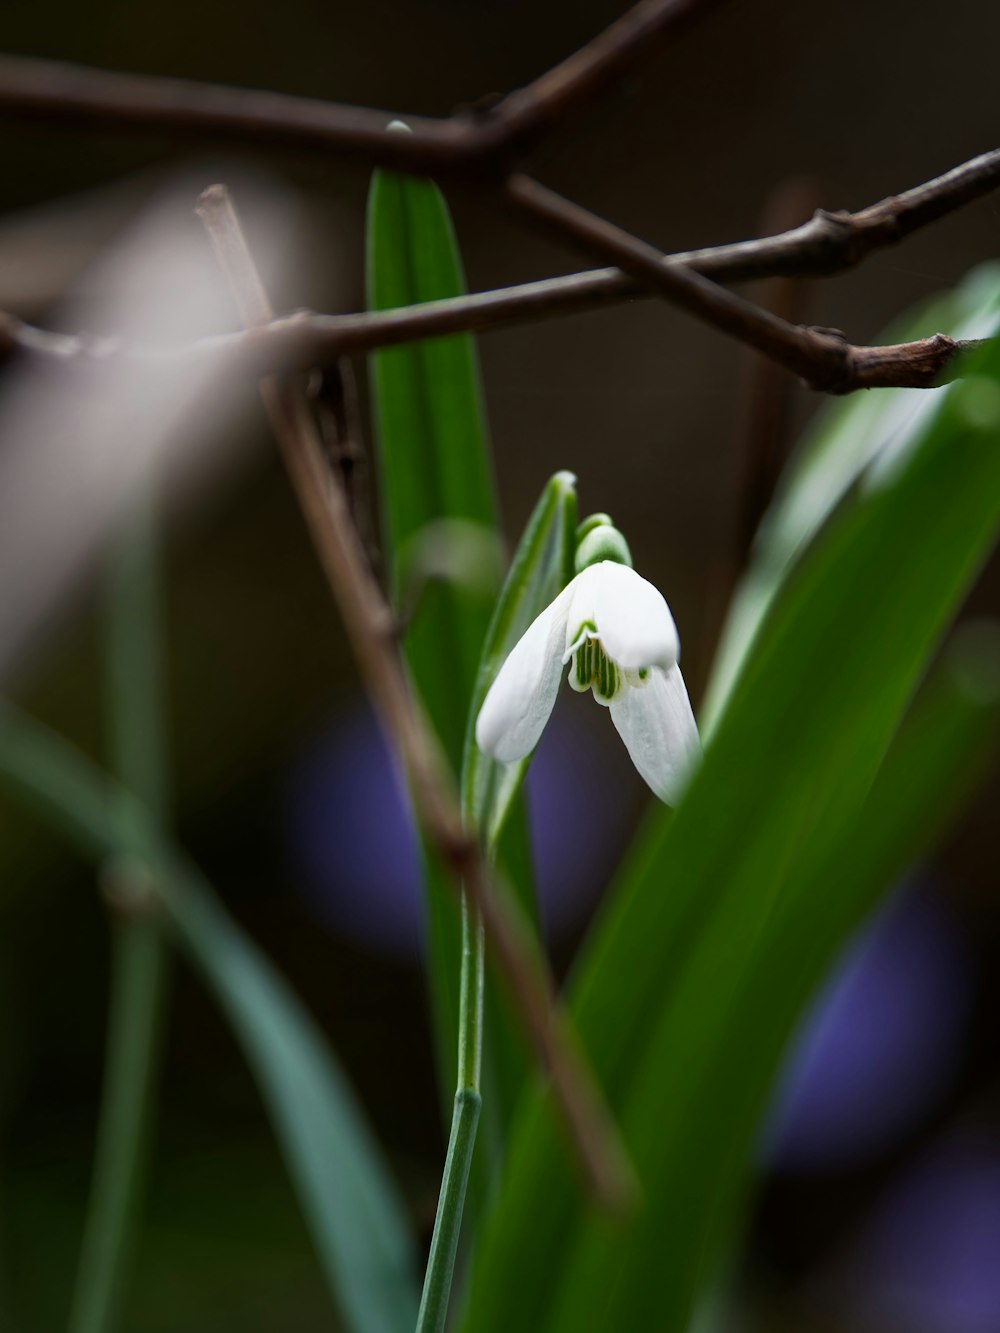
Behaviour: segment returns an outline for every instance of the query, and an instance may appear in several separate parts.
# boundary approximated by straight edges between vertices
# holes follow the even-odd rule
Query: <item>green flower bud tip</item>
[[[601,526],[614,527],[613,520],[609,514],[602,512],[598,512],[590,515],[579,523],[576,530],[576,540],[578,544],[595,528]]]
[[[631,569],[633,564],[628,544],[622,534],[610,524],[602,523],[589,530],[577,546],[575,560],[575,569],[578,574],[588,567],[604,561],[609,561],[626,566]]]

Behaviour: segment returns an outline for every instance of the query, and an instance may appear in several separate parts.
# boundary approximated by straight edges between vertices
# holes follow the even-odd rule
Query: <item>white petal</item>
[[[626,686],[610,706],[612,719],[639,773],[660,799],[670,805],[677,804],[691,770],[702,752],[697,727],[679,667],[675,665],[666,671],[655,667],[646,682],[639,686]]]
[[[568,598],[568,610],[565,634],[564,662],[568,661],[578,643],[585,637],[581,632],[581,626],[587,624],[592,627],[596,626],[594,615],[594,590],[597,566],[589,566],[579,573],[571,580],[564,591]]]
[[[578,579],[588,578],[586,584],[578,589],[570,615],[570,629],[577,620],[577,607],[589,606],[600,639],[608,655],[626,671],[654,665],[670,668],[679,660],[680,647],[676,627],[668,606],[659,590],[627,566],[607,561],[590,567]]]
[[[526,756],[536,745],[554,704],[561,676],[567,614],[572,596],[572,582],[532,623],[505,660],[485,699],[476,722],[476,742],[482,751],[503,762],[510,762]]]

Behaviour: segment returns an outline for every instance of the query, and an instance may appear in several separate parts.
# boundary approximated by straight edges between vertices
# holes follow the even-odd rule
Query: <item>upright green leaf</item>
[[[507,764],[485,756],[475,743],[475,719],[503,660],[529,625],[565,585],[572,573],[577,508],[574,475],[563,471],[549,479],[519,541],[484,641],[476,684],[469,709],[461,781],[464,818],[483,832],[488,851],[494,855],[499,847],[506,867],[530,864],[530,837],[521,787],[530,759]],[[502,1125],[508,1124],[525,1081],[527,1062],[523,1039],[493,986],[486,993],[486,1035],[490,1057],[485,1070],[486,1104],[497,1107]],[[491,1158],[499,1162],[502,1144],[492,1144]],[[492,1127],[489,1114],[486,1119],[487,1133]]]
[[[458,335],[380,350],[371,357],[372,391],[384,525],[384,542],[391,587],[397,602],[406,596],[412,554],[429,530],[435,537],[456,521],[476,525],[495,542],[497,529],[490,451],[474,345],[470,336]],[[457,776],[462,762],[466,726],[499,579],[469,581],[461,576],[462,550],[456,548],[451,578],[439,578],[426,587],[402,643],[409,671]],[[466,289],[448,208],[431,182],[377,171],[373,179],[368,212],[368,297],[371,308],[385,309],[459,295]],[[430,977],[443,1106],[450,1107],[454,1084],[461,942],[459,917],[445,871],[428,848],[424,853]],[[487,1147],[498,1148],[502,1133],[500,1112],[510,1104],[523,1077],[523,1060],[512,1053],[516,1043],[493,986],[488,979],[483,1113],[480,1134]],[[499,850],[508,873],[525,906],[535,913],[533,877],[524,806],[518,802],[512,812],[510,835]]]
[[[705,716],[711,722],[716,716],[780,585],[817,532],[860,479],[892,463],[893,458],[940,409],[950,391],[910,390],[861,392],[827,406],[793,458],[757,536],[750,566],[736,593],[721,640],[705,705]],[[988,264],[974,271],[958,289],[931,300],[884,332],[885,342],[904,341],[944,331],[957,339],[994,337],[1000,327],[1000,265]]]
[[[195,868],[164,840],[148,811],[57,737],[9,705],[0,705],[0,779],[34,803],[99,864],[124,856],[137,873],[148,874],[148,884],[230,1022],[260,1088],[329,1283],[352,1333],[412,1333],[418,1305],[412,1241],[404,1208],[353,1095],[311,1018],[269,961],[226,912]]]
[[[370,358],[386,553],[391,589],[399,597],[405,549],[427,528],[444,520],[467,520],[494,534],[497,525],[489,447],[473,342],[466,334],[379,350]],[[368,216],[368,287],[370,308],[380,310],[462,294],[466,288],[447,206],[432,182],[380,172],[373,177]],[[425,601],[406,633],[404,645],[408,665],[457,774],[461,759],[467,711],[497,585],[471,592],[455,579],[439,581],[427,589]]]
[[[831,954],[924,833],[929,808],[947,795],[956,772],[929,764],[893,795],[907,815],[901,832],[883,818],[888,802],[867,799],[889,744],[937,641],[994,541],[1000,520],[1000,353],[994,345],[971,376],[941,394],[939,410],[914,423],[900,467],[841,507],[774,598],[683,804],[651,820],[588,941],[572,989],[572,1006],[585,1047],[612,1102],[644,1191],[644,1206],[633,1222],[615,1226],[581,1208],[579,1194],[556,1147],[557,1130],[541,1095],[525,1106],[516,1129],[502,1195],[476,1255],[466,1327],[480,1333],[515,1327],[555,1330],[642,1328],[652,1319],[666,1333],[685,1329],[699,1285],[719,1252],[746,1177],[749,1150],[782,1042]]]
[[[557,473],[545,487],[518,544],[483,645],[478,676],[469,711],[462,771],[462,799],[464,812],[475,826],[483,830],[489,845],[496,846],[530,761],[530,757],[514,763],[502,763],[487,756],[475,745],[475,720],[503,661],[538,614],[553,600],[572,577],[576,522],[575,477],[570,472]]]
[[[392,591],[398,605],[405,578],[406,554],[427,527],[448,519],[470,520],[493,534],[497,521],[475,352],[470,337],[455,336],[380,350],[370,360],[385,552]],[[428,181],[377,171],[373,178],[368,208],[368,305],[374,309],[388,309],[463,293],[464,279],[447,207],[435,186]],[[403,642],[406,660],[420,696],[457,774],[462,752],[467,712],[493,598],[471,593],[457,580],[440,579],[428,586]],[[450,1106],[454,1085],[461,931],[453,896],[445,882],[445,870],[427,848],[424,853],[430,977],[440,1073],[445,1104]]]

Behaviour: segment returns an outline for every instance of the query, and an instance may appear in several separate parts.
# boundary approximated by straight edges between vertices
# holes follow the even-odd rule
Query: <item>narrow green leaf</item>
[[[129,1266],[140,1222],[146,1172],[151,1151],[169,974],[169,946],[157,916],[142,912],[122,913],[112,923],[112,973],[105,1071],[93,1173],[70,1320],[71,1333],[109,1333],[119,1325]],[[139,502],[112,554],[107,601],[107,704],[113,768],[123,786],[144,802],[161,825],[167,818],[169,780],[162,680],[159,537],[152,495]]]
[[[488,691],[503,661],[537,615],[551,602],[572,577],[576,515],[575,477],[569,472],[559,472],[547,483],[519,541],[484,642],[476,685],[469,710],[462,773],[463,810],[470,823],[483,831],[489,846],[496,845],[531,758],[505,765],[483,754],[475,743],[475,721]]]
[[[936,391],[916,390],[877,391],[853,395],[828,406],[795,454],[756,538],[751,564],[735,595],[721,640],[703,713],[711,726],[732,685],[778,588],[821,527],[864,475],[922,428],[941,408],[951,388]],[[1000,326],[1000,266],[991,263],[974,271],[956,291],[934,298],[884,332],[885,342],[905,341],[943,331],[958,339],[994,336]]]
[[[463,812],[470,825],[482,830],[488,847],[515,879],[531,861],[530,832],[521,787],[530,759],[510,764],[496,762],[478,750],[474,736],[476,718],[499,667],[523,632],[571,577],[576,519],[575,477],[562,471],[548,481],[518,543],[486,636],[468,716],[461,783]],[[509,1124],[531,1064],[523,1037],[496,986],[489,986],[485,998],[485,1025],[489,1057],[484,1073],[485,1103],[499,1112],[500,1126]],[[521,893],[522,903],[538,926],[534,894]],[[497,1140],[488,1145],[490,1161],[500,1162],[503,1144]],[[484,1133],[499,1134],[494,1117],[485,1117]]]
[[[426,585],[403,641],[404,653],[412,679],[458,776],[462,762],[469,714],[479,678],[480,659],[499,584],[499,572],[477,559],[478,579],[467,579],[468,533],[478,527],[484,538],[479,547],[498,540],[490,449],[474,343],[470,336],[460,335],[377,351],[370,360],[386,556],[394,598],[407,610],[409,573],[432,542],[438,579]],[[459,295],[466,287],[449,213],[437,188],[429,181],[379,172],[373,176],[368,213],[368,297],[371,308],[385,309]],[[443,1110],[450,1110],[455,1084],[461,942],[460,920],[445,869],[427,847],[423,851],[430,985]],[[492,976],[486,978],[483,1110],[479,1130],[487,1161],[474,1184],[479,1197],[485,1193],[484,1179],[498,1162],[507,1119],[527,1070],[523,1049]],[[533,918],[537,912],[526,808],[519,797],[512,805],[509,831],[499,847],[499,857],[524,908]],[[448,551],[441,537],[464,529],[466,535]]]
[[[409,568],[428,528],[437,533],[443,521],[463,520],[495,535],[496,521],[488,442],[474,346],[470,337],[461,335],[379,350],[370,359],[379,485],[383,514],[384,547],[392,593],[398,607],[407,602]],[[466,288],[452,225],[444,200],[432,182],[379,171],[374,174],[369,198],[367,240],[368,304],[373,309],[393,308],[461,294]],[[457,775],[461,760],[467,714],[496,585],[473,590],[459,581],[440,578],[426,588],[404,638],[404,653],[413,681]],[[454,1089],[461,939],[459,916],[443,868],[428,848],[424,860],[431,994],[443,1105],[450,1109]]]
[[[940,408],[915,425],[901,468],[842,507],[780,588],[681,807],[651,820],[587,943],[571,994],[580,1035],[615,1109],[646,1197],[639,1218],[618,1228],[584,1211],[557,1147],[557,1129],[541,1096],[526,1104],[513,1141],[504,1190],[477,1253],[466,1326],[477,1333],[522,1326],[553,1331],[644,1327],[652,1309],[665,1332],[685,1328],[700,1280],[723,1241],[720,1218],[729,1219],[778,1049],[816,978],[902,856],[865,801],[900,719],[944,627],[996,538],[1000,517],[1000,354],[991,346],[975,373],[941,394]],[[928,801],[939,799],[956,775],[944,770],[926,773],[907,795],[907,832],[918,842]],[[532,1263],[524,1263],[524,1237],[532,1235]]]
[[[996,762],[1000,717],[1000,629],[994,623],[960,627],[888,750],[860,816],[817,879],[808,903],[802,901],[776,926],[754,968],[752,1016],[741,1028],[739,1005],[731,1015],[727,1035],[735,1061],[723,1074],[725,1086],[710,1090],[707,1098],[731,1097],[731,1115],[744,1129],[737,1157],[720,1163],[698,1285],[703,1293],[714,1278],[715,1263],[737,1239],[753,1184],[752,1162],[758,1131],[789,1039],[808,1000],[830,965],[832,941],[846,941],[893,886],[940,842]],[[748,1044],[763,1045],[748,1062],[743,1060]]]
[[[466,334],[380,350],[370,357],[387,562],[394,594],[398,599],[405,577],[408,552],[429,526],[440,532],[442,521],[464,520],[495,534],[497,525],[488,440],[473,341]],[[435,186],[428,181],[379,172],[373,178],[369,207],[368,280],[370,308],[384,309],[458,295],[466,289],[447,207]],[[461,759],[467,711],[497,585],[495,574],[480,590],[470,590],[458,580],[442,580],[427,592],[426,603],[408,630],[404,646],[410,670],[457,773]],[[456,549],[456,570],[463,553]]]
[[[0,705],[0,779],[30,800],[99,864],[123,855],[148,872],[150,886],[174,926],[183,945],[229,1019],[263,1095],[330,1286],[353,1333],[412,1333],[418,1306],[413,1247],[404,1208],[355,1099],[313,1021],[270,962],[229,916],[196,869],[164,841],[148,811],[56,736],[9,705]]]

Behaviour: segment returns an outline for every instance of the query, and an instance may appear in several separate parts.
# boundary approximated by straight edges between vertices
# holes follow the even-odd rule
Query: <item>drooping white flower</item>
[[[609,558],[585,566],[534,621],[505,660],[484,701],[476,723],[476,741],[482,751],[505,763],[525,757],[536,745],[553,708],[563,667],[570,662],[569,683],[577,691],[592,690],[595,700],[607,707],[638,771],[657,796],[669,805],[677,803],[690,769],[700,753],[698,731],[678,663],[679,641],[673,618],[662,594],[628,565]]]

